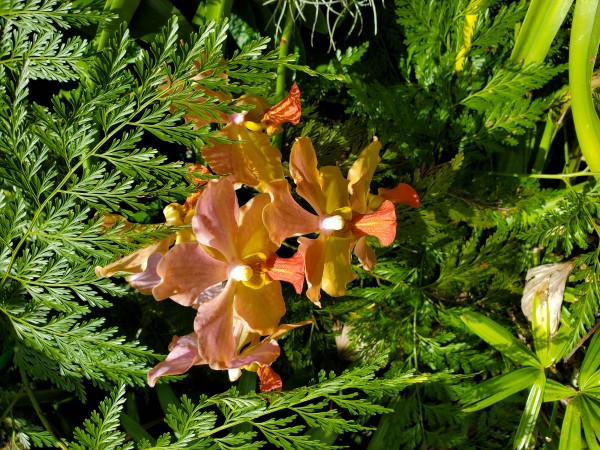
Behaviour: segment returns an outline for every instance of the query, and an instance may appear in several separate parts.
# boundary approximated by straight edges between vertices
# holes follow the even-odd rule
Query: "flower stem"
[[[218,22],[223,19],[230,16],[234,0],[209,0],[206,2],[201,2],[198,7],[192,22],[197,25],[201,25],[213,21]]]
[[[123,21],[124,22],[129,23],[138,7],[141,1],[142,0],[106,0],[104,10],[109,11],[118,15],[118,18],[109,23],[105,28],[99,31],[96,37],[97,49],[101,50],[107,46],[110,39],[114,38],[115,33]]]
[[[292,36],[294,25],[294,11],[293,6],[290,1],[287,6],[288,9],[279,45],[279,57],[282,58],[289,54],[289,46]],[[276,102],[281,101],[285,96],[287,91],[286,78],[286,67],[280,64],[277,70],[276,93]],[[272,142],[273,147],[280,149],[283,141],[283,133],[279,133],[273,137]]]

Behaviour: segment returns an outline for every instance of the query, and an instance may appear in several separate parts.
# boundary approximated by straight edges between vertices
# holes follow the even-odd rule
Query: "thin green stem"
[[[230,16],[234,0],[207,0],[204,4],[202,1],[198,7],[192,22],[197,25],[202,25],[211,21],[217,22],[225,18]]]
[[[546,118],[546,122],[541,140],[538,146],[537,151],[536,158],[532,168],[532,172],[537,173],[542,173],[550,153],[551,146],[561,125],[553,119],[553,113],[550,109]]]
[[[22,385],[10,403],[0,417],[0,424],[2,424],[4,420],[8,415],[18,400],[22,395],[26,388]]]
[[[105,4],[105,11],[109,11],[116,14],[118,18],[112,21],[96,34],[97,49],[101,50],[107,46],[110,40],[114,37],[117,30],[123,22],[129,24],[141,1],[142,0],[107,0]]]
[[[287,12],[278,50],[278,54],[280,58],[285,58],[289,53],[289,48],[294,26],[294,10],[291,2],[287,4]],[[287,91],[286,76],[287,69],[284,65],[280,65],[277,69],[276,94],[276,101],[282,100],[285,96]],[[283,140],[283,132],[273,136],[272,143],[275,148],[281,148]]]
[[[413,348],[414,368],[418,370],[418,356],[417,349],[418,343],[417,322],[417,318],[418,314],[416,313],[418,312],[416,307],[414,308],[413,321]]]
[[[526,177],[544,179],[565,179],[578,177],[585,176],[593,176],[597,177],[600,176],[600,172],[593,172],[587,169],[578,172],[561,174],[532,174],[510,173],[488,172],[488,175],[500,176],[511,177]]]
[[[63,443],[61,439],[56,436],[53,431],[52,428],[44,415],[32,389],[31,389],[27,375],[23,367],[19,366],[19,369],[23,384],[23,386],[38,416],[44,427],[56,442],[59,447],[64,450],[68,450],[68,447]]]

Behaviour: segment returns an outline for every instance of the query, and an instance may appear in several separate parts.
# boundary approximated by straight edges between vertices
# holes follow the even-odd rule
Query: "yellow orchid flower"
[[[293,145],[290,158],[290,173],[296,184],[296,192],[310,204],[316,214],[306,211],[293,200],[288,183],[284,180],[277,180],[266,185],[272,201],[265,208],[263,215],[271,240],[279,245],[290,236],[314,233],[320,233],[316,239],[300,237],[298,250],[304,257],[306,278],[308,286],[307,297],[318,305],[322,288],[330,296],[341,296],[346,293],[346,285],[356,277],[351,269],[351,255],[352,249],[366,269],[371,270],[375,262],[375,255],[366,240],[366,236],[374,236],[384,245],[389,245],[394,241],[396,230],[396,216],[393,202],[405,203],[415,207],[419,206],[418,195],[410,185],[402,184],[391,190],[380,190],[378,195],[370,194],[369,186],[378,163],[381,144],[376,140],[363,150],[345,179],[337,166],[328,166],[318,169],[316,152],[309,138],[301,137]]]

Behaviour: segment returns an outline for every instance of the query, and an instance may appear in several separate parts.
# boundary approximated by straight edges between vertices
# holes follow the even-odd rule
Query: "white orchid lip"
[[[247,265],[237,265],[230,270],[229,277],[232,279],[238,281],[248,281],[252,278],[253,272],[252,268]]]
[[[246,114],[247,114],[247,111],[244,111],[240,113],[234,113],[229,116],[229,120],[235,124],[240,125],[244,123]]]
[[[230,381],[233,382],[240,378],[240,377],[242,374],[242,373],[241,369],[237,368],[233,368],[235,369],[228,369],[228,373]]]
[[[321,219],[320,229],[328,231],[338,231],[344,228],[345,222],[343,218],[339,215],[336,215],[327,217]]]

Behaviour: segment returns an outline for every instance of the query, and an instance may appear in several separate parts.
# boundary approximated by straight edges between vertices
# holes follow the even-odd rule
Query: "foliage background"
[[[517,392],[484,410],[464,412],[464,401],[476,397],[480,383],[516,369],[517,363],[473,334],[460,316],[475,310],[498,322],[530,347],[535,337],[519,306],[527,270],[538,265],[571,260],[575,267],[567,284],[562,318],[574,356],[545,369],[554,380],[570,386],[579,370],[589,341],[579,342],[596,323],[598,304],[598,191],[575,133],[567,69],[573,7],[544,55],[525,65],[515,51],[527,11],[537,2],[479,1],[318,2],[318,8],[301,1],[271,2],[95,1],[7,0],[1,2],[0,76],[2,83],[0,115],[1,203],[0,371],[0,442],[7,448],[60,445],[76,448],[257,448],[261,445],[313,449],[316,443],[354,448],[504,448],[515,444],[528,390]],[[385,188],[406,181],[420,193],[421,209],[398,208],[398,238],[390,248],[378,249],[378,263],[372,275],[357,267],[358,278],[345,298],[324,298],[320,310],[288,289],[286,323],[315,317],[314,327],[296,330],[280,341],[284,350],[275,367],[284,380],[285,394],[258,397],[253,374],[245,374],[232,392],[226,375],[199,365],[175,383],[144,388],[146,371],[163,356],[172,335],[189,333],[190,312],[171,302],[158,302],[130,291],[124,282],[97,279],[92,269],[161,236],[161,229],[117,228],[102,234],[98,212],[118,212],[139,223],[160,223],[162,207],[169,201],[182,201],[191,190],[182,162],[201,162],[199,144],[215,139],[216,128],[193,129],[171,112],[159,88],[167,77],[183,81],[183,88],[170,99],[209,116],[233,110],[228,102],[196,102],[201,94],[190,83],[191,62],[200,59],[211,74],[202,80],[205,87],[238,96],[245,92],[264,94],[275,104],[295,79],[302,92],[302,123],[277,137],[285,160],[295,136],[311,136],[322,164],[338,164],[345,170],[375,134],[386,150],[374,182]],[[525,446],[558,448],[566,405],[548,401],[540,410]],[[467,15],[477,15],[463,69],[455,64],[467,40]],[[341,325],[349,332],[350,347],[339,345]],[[225,87],[218,76],[224,70],[231,81]]]

